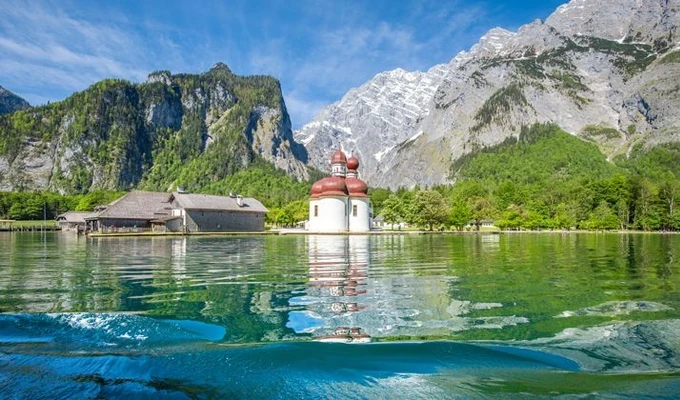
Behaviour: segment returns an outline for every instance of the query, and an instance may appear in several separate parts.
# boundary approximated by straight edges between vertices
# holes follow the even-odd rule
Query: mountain
[[[457,55],[447,64],[436,66],[426,73],[395,71],[380,74],[324,110],[310,123],[294,134],[305,142],[313,164],[327,171],[322,152],[329,152],[328,144],[340,143],[363,155],[362,174],[372,186],[391,187],[440,184],[453,181],[451,165],[462,156],[501,143],[509,137],[518,137],[522,126],[550,122],[583,139],[595,143],[608,158],[629,154],[633,147],[651,148],[662,143],[680,141],[680,117],[676,111],[680,106],[680,47],[678,43],[678,23],[680,19],[680,0],[574,0],[558,8],[545,22],[538,20],[523,26],[516,32],[494,27],[471,48]],[[426,85],[411,84],[414,76],[428,77]],[[392,99],[385,93],[399,93]],[[408,122],[399,126],[398,119]],[[418,103],[409,100],[418,97]]]
[[[99,189],[126,189],[137,188],[157,190],[179,187],[194,191],[204,189],[253,164],[270,164],[299,179],[308,179],[307,156],[305,148],[293,139],[290,122],[278,80],[267,76],[241,77],[233,74],[226,65],[219,63],[203,74],[172,74],[167,71],[158,71],[150,74],[146,82],[139,84],[110,79],[99,82],[82,92],[76,93],[63,101],[32,109],[19,111],[0,117],[0,190],[47,189],[68,193],[76,193]]]
[[[441,83],[447,71],[443,66],[435,66],[425,73],[419,72],[408,72],[401,69],[379,74],[372,80],[358,88],[351,90],[338,102],[326,108],[310,122],[295,132],[295,138],[307,147],[311,163],[321,169],[328,171],[330,167],[329,160],[332,153],[339,148],[360,158],[362,177],[370,181],[382,173],[381,164],[386,154],[395,146],[411,137],[416,126],[429,112],[429,104],[437,88]]]
[[[25,109],[30,107],[30,104],[22,98],[18,96],[10,91],[0,86],[0,115],[8,114],[17,110]]]

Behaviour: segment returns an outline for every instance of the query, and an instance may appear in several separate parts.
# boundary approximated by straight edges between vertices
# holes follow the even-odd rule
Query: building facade
[[[268,211],[257,199],[238,196],[217,196],[200,194],[133,191],[86,218],[88,230],[105,233],[112,232],[143,232],[147,231],[160,232],[256,232],[263,231],[265,215]]]
[[[370,223],[372,216],[372,208],[370,200],[367,194],[367,184],[358,177],[359,160],[353,156],[348,159],[343,151],[338,150],[331,156],[331,175],[316,182],[312,186],[309,203],[309,220],[307,228],[309,232],[326,233],[367,232],[371,229]]]

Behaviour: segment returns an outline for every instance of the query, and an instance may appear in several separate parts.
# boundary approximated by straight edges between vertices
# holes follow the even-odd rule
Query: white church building
[[[368,188],[366,183],[358,178],[357,170],[359,166],[359,160],[353,156],[348,159],[342,150],[338,150],[331,156],[331,176],[321,179],[313,184],[309,203],[309,221],[307,227],[309,232],[326,233],[369,232],[371,227],[372,207],[367,192]]]

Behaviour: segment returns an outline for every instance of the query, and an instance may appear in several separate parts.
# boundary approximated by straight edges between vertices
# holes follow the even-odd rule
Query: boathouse
[[[88,230],[105,233],[118,232],[196,232],[264,231],[264,214],[269,211],[256,199],[237,196],[229,197],[197,194],[132,191],[106,206],[101,207],[100,211],[86,218]]]
[[[255,232],[264,230],[265,215],[268,211],[259,201],[253,198],[245,198],[239,195],[221,196],[198,194],[173,193],[170,200],[172,207],[171,217],[179,217],[181,221],[178,221],[185,231],[191,232],[208,231],[238,231]]]
[[[61,231],[65,231],[84,232],[86,227],[86,219],[94,214],[93,212],[88,212],[68,211],[57,216],[56,220],[57,224]]]

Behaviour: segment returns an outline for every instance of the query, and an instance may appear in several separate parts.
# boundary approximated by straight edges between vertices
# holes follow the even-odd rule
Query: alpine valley
[[[409,72],[399,69],[379,74],[363,85],[350,91],[338,102],[327,107],[295,134],[295,138],[306,146],[311,164],[323,170],[329,169],[326,161],[334,148],[341,147],[363,160],[362,175],[373,186],[394,188],[446,184],[457,179],[456,162],[462,157],[519,137],[522,126],[550,122],[583,140],[595,143],[608,160],[629,156],[634,149],[645,151],[662,144],[680,141],[680,58],[678,26],[680,11],[680,0],[573,0],[559,8],[543,22],[537,20],[512,32],[499,28],[492,29],[471,48],[456,55],[448,64],[436,65],[426,72]]]

